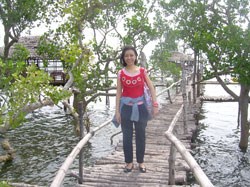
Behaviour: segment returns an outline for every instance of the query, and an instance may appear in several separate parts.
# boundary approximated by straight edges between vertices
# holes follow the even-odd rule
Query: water
[[[199,128],[195,142],[198,146],[191,151],[194,157],[205,173],[214,185],[220,187],[228,186],[233,187],[245,187],[250,186],[250,150],[249,152],[250,144],[247,152],[242,152],[239,147],[240,131],[237,127],[237,123],[238,103],[234,102],[226,102],[222,103],[210,102],[205,102],[202,107],[202,111],[199,122]],[[217,95],[225,95],[224,91],[221,90],[220,86],[208,85],[206,88],[205,94],[211,95],[215,93],[215,89]],[[239,86],[231,86],[235,91],[239,91]]]
[[[3,164],[0,164],[1,171],[0,172],[0,181],[5,180],[22,183],[48,186],[52,181],[56,173],[66,158],[78,142],[79,138],[74,130],[74,120],[71,116],[66,114],[63,110],[56,107],[45,107],[28,115],[27,122],[22,126],[8,132],[8,138],[11,145],[16,151],[14,161]],[[108,154],[113,151],[115,146],[119,139],[117,136],[114,140],[114,144],[110,145],[110,136],[120,130],[114,127],[114,125],[110,125],[99,132],[84,148],[84,165],[91,165],[99,158]],[[90,107],[90,119],[93,124],[93,128],[100,125],[104,120],[110,119],[113,114],[113,109],[110,110],[104,105],[99,102],[99,104],[92,104]],[[76,183],[76,180],[68,176],[67,175],[64,181],[64,186],[71,186]],[[69,170],[78,170],[78,160],[77,159]],[[1,147],[0,153],[4,152]],[[102,132],[102,135],[97,135]]]
[[[77,139],[73,132],[72,120],[70,116],[65,116],[62,111],[58,112],[55,107],[46,107],[41,110],[38,110],[28,116],[29,122],[26,122],[22,127],[12,130],[8,134],[10,144],[16,151],[14,160],[1,166],[1,171],[0,175],[2,179],[15,182],[23,182],[31,184],[45,184],[48,180],[56,171],[59,164],[63,162],[63,159],[62,155],[67,155],[70,151],[72,146],[76,145]]]
[[[74,122],[73,118],[62,110],[56,107],[45,107],[28,115],[28,120],[23,126],[8,132],[8,137],[12,147],[16,150],[15,159],[11,162],[0,165],[0,180],[6,180],[14,182],[24,183],[47,186],[51,183],[56,173],[79,140],[74,131]],[[250,150],[243,154],[238,147],[240,133],[237,127],[237,112],[238,108],[237,103],[212,103],[204,103],[198,132],[196,142],[199,145],[192,151],[195,158],[214,185],[219,187],[226,186],[250,186],[250,160]],[[119,136],[115,137],[113,146],[110,143],[110,137],[115,133],[120,131],[120,128],[115,128],[114,125],[109,125],[95,135],[84,148],[84,165],[91,165],[98,159],[111,153],[121,137]],[[105,107],[104,100],[90,106],[90,117],[93,127],[98,126],[106,120],[111,118],[114,113],[114,99],[111,98],[111,108]],[[206,94],[212,95],[216,89],[216,94],[223,95],[225,94],[219,86],[211,85],[206,87]],[[63,186],[73,186],[77,181],[73,178],[66,176],[64,180]],[[72,165],[70,170],[78,170],[78,159]],[[159,102],[165,102],[166,95],[159,98]],[[232,86],[232,89],[238,90],[238,86]],[[0,153],[4,152],[0,147]]]

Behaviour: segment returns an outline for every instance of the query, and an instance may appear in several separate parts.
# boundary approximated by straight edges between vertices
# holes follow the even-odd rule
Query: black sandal
[[[145,167],[141,167],[139,164],[139,171],[143,173],[146,173],[146,167],[144,166]]]
[[[133,168],[133,163],[131,168],[128,168],[128,163],[124,169],[125,174],[126,173],[131,172]]]

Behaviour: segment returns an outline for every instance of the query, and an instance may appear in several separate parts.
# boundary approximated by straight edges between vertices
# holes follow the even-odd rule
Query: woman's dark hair
[[[133,50],[135,54],[136,58],[135,62],[135,66],[138,62],[137,58],[138,56],[138,54],[136,50],[133,46],[125,46],[122,51],[121,57],[120,58],[120,62],[123,66],[124,67],[128,64],[126,64],[124,59],[125,53],[128,49],[129,50]]]

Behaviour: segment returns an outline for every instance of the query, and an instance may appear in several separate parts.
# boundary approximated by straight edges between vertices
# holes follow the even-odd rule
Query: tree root
[[[10,161],[14,159],[14,155],[15,151],[10,145],[8,141],[9,140],[4,140],[2,143],[3,150],[4,149],[8,151],[8,152],[7,154],[0,156],[0,163],[3,162],[5,162]]]
[[[7,154],[0,156],[0,163],[3,162],[5,162],[13,160],[13,156],[11,154],[7,153]]]

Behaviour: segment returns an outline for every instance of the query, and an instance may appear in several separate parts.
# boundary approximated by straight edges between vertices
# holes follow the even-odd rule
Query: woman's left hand
[[[154,119],[154,116],[155,118],[158,113],[159,112],[159,108],[157,107],[153,107],[152,115]]]

